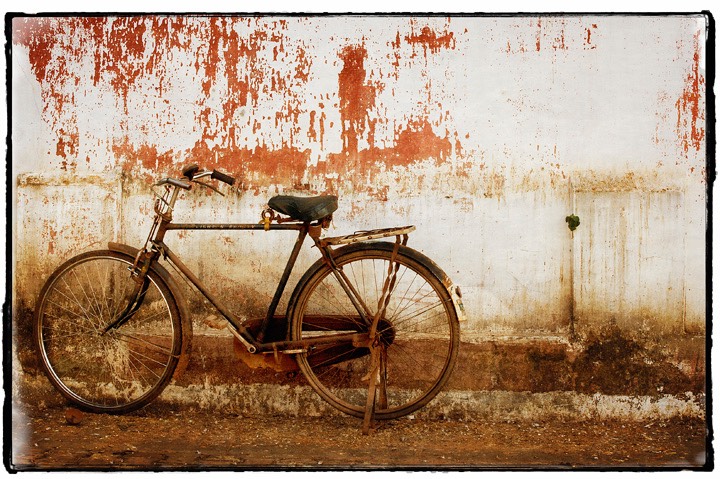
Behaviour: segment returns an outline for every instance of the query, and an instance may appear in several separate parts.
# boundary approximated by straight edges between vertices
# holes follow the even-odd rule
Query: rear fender
[[[439,279],[446,289],[453,302],[453,305],[456,311],[458,321],[463,321],[466,319],[464,307],[462,302],[460,289],[436,263],[425,255],[414,249],[401,245],[400,250],[405,255],[420,263],[425,265],[435,277]],[[358,251],[367,250],[381,250],[392,251],[395,247],[395,243],[383,241],[373,241],[371,242],[363,242],[351,244],[338,248],[333,251],[333,257],[338,258],[344,255]],[[324,260],[319,258],[306,272],[298,282],[291,296],[288,306],[287,316],[289,320],[292,316],[293,308],[301,291],[302,287],[309,278],[325,265]],[[288,322],[288,339],[290,336],[290,330],[291,326]]]
[[[428,267],[433,274],[442,282],[449,294],[453,302],[459,322],[466,321],[465,309],[462,300],[462,295],[459,286],[455,285],[449,276],[444,272],[440,266],[431,259],[422,253],[412,248],[405,246],[400,246],[402,252],[416,261]],[[391,251],[395,248],[395,243],[385,242],[367,242],[352,245],[336,250],[334,254],[344,254],[351,251],[350,248],[355,245],[357,249],[372,249],[379,248]]]

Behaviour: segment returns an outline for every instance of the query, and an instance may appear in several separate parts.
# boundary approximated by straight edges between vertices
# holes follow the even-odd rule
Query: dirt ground
[[[14,408],[10,442],[6,440],[12,470],[127,470],[134,470],[294,469],[401,469],[428,470],[489,468],[494,469],[537,468],[623,469],[627,468],[678,469],[707,467],[705,421],[695,419],[678,419],[661,422],[561,422],[470,422],[454,420],[429,420],[410,417],[380,423],[366,436],[361,435],[361,420],[349,417],[245,417],[152,403],[141,411],[122,416],[83,414],[74,417],[71,410],[63,406]]]

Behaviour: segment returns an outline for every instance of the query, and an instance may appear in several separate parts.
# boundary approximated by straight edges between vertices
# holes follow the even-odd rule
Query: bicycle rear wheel
[[[129,274],[135,258],[125,254],[106,250],[85,253],[68,260],[49,277],[40,294],[35,311],[35,341],[43,367],[50,381],[61,394],[79,407],[93,412],[124,413],[143,407],[159,395],[172,378],[182,349],[182,336],[179,310],[170,289],[152,268],[148,273],[148,286],[140,308],[118,329],[104,330],[127,306],[136,284]]]
[[[396,280],[383,315],[378,319],[379,347],[374,353],[380,355],[379,364],[380,371],[375,416],[379,419],[392,419],[408,414],[422,407],[435,397],[450,377],[457,355],[459,343],[459,324],[453,301],[438,275],[435,263],[413,250],[401,246],[395,260],[397,265]],[[346,343],[317,346],[295,356],[300,368],[310,384],[325,400],[338,409],[353,416],[362,417],[365,411],[368,392],[368,377],[373,364],[373,359],[367,346]],[[369,330],[329,267],[320,261],[307,272],[301,281],[295,303],[290,314],[290,339],[297,340],[344,332],[365,332]],[[338,251],[335,260],[374,318],[378,308],[394,247],[391,243],[379,242],[353,245]]]

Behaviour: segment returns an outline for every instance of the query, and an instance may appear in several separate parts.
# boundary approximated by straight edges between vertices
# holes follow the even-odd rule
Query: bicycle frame
[[[172,263],[201,293],[222,315],[231,325],[230,330],[250,353],[263,352],[272,352],[297,353],[304,352],[314,345],[345,342],[356,344],[370,344],[370,333],[341,333],[294,341],[263,341],[288,282],[306,237],[311,236],[326,262],[330,267],[363,320],[370,326],[373,318],[369,316],[369,310],[340,269],[335,266],[329,245],[319,240],[322,226],[319,222],[312,223],[286,220],[282,223],[270,223],[264,215],[265,223],[172,223],[172,211],[181,185],[170,183],[174,188],[169,201],[161,197],[162,201],[166,203],[167,209],[163,212],[156,203],[156,215],[148,240],[151,245],[151,251],[145,260],[151,263],[158,260],[161,255]],[[165,234],[174,230],[228,230],[251,231],[297,231],[298,235],[266,314],[262,321],[258,334],[254,336],[217,296],[210,291],[200,278],[196,276],[164,242]],[[146,272],[149,265],[142,269]]]

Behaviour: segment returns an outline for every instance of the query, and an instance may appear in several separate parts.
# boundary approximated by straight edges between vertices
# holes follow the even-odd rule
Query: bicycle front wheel
[[[149,282],[140,307],[124,324],[116,329],[105,330],[127,307],[136,285],[129,273],[135,259],[128,255],[108,250],[84,253],[69,260],[58,268],[47,281],[40,294],[35,313],[35,342],[45,371],[50,381],[61,394],[79,407],[93,412],[124,413],[140,408],[158,396],[171,379],[181,353],[182,341],[180,314],[171,292],[158,273],[151,269],[147,276]]]
[[[389,273],[394,244],[378,242],[347,246],[335,259],[351,286],[369,310],[367,316],[374,318],[378,311],[383,311],[377,324],[378,347],[372,354],[367,345],[339,344],[317,345],[296,356],[300,368],[310,384],[325,400],[338,409],[353,416],[362,417],[366,407],[371,369],[379,364],[378,394],[375,404],[375,417],[379,419],[397,418],[417,410],[435,397],[450,377],[457,356],[459,341],[459,322],[453,301],[437,273],[439,269],[428,259],[417,252],[405,247],[400,248],[394,261],[396,267],[395,278],[387,300],[381,300],[383,288]],[[301,281],[301,286],[291,313],[290,339],[297,340],[344,332],[368,332],[370,328],[360,315],[331,269],[323,263],[317,263]]]

